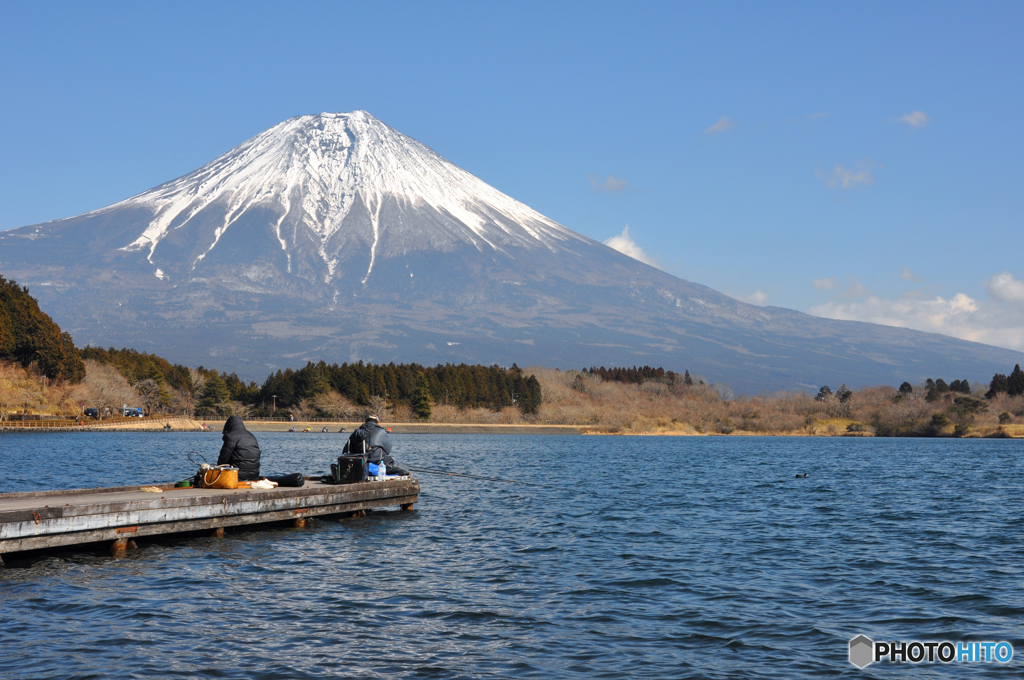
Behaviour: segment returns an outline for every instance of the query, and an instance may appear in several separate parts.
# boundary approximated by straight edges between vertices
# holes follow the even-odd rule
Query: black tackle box
[[[357,483],[366,481],[368,477],[367,462],[367,456],[363,455],[345,455],[338,458],[338,463],[331,463],[331,478],[334,484],[344,484]]]

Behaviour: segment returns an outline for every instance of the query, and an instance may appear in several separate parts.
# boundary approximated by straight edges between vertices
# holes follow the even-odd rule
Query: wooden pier
[[[143,491],[141,486],[110,488],[10,493],[0,494],[0,566],[4,554],[105,543],[114,553],[129,549],[136,538],[190,532],[206,532],[222,536],[225,528],[273,522],[288,522],[301,528],[308,518],[327,515],[355,515],[373,508],[398,506],[403,510],[412,509],[420,490],[419,481],[409,478],[341,485],[329,485],[308,479],[302,488],[248,489],[227,490],[216,489],[175,488],[171,485],[155,485],[161,492]]]

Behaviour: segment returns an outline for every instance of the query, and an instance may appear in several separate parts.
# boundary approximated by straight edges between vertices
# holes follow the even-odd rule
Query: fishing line
[[[409,470],[423,473],[466,478],[515,484],[554,489],[565,490],[564,487],[560,487],[549,485],[519,481],[493,477],[473,475],[462,473],[457,473],[439,469],[406,466]]]
[[[449,476],[488,481],[531,486],[541,488],[555,489],[564,491],[568,489],[564,487],[499,478],[495,477],[483,476],[452,472],[447,470],[421,467],[405,466],[411,471],[442,476]],[[193,454],[199,456],[205,463],[205,458],[200,454],[196,452],[190,452],[188,457],[193,464],[198,465],[192,457]],[[325,473],[318,472],[314,474],[305,474],[307,478],[313,479]]]
[[[189,451],[187,455],[189,461],[198,467],[201,467],[201,464],[194,459],[193,455],[197,456],[201,459],[203,463],[209,463],[206,459],[201,453],[193,451]]]

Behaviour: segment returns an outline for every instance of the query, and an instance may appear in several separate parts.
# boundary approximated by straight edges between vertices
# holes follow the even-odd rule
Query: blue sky
[[[1023,3],[186,3],[7,3],[0,34],[0,230],[75,215],[115,202],[190,171],[289,116],[363,108],[501,190],[578,232],[646,257],[668,272],[756,303],[783,306],[822,315],[898,324],[1024,350],[1024,163]]]

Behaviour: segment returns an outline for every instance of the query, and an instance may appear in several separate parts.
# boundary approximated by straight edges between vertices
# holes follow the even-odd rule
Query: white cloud
[[[591,184],[591,190],[595,192],[604,193],[616,193],[624,191],[629,188],[629,183],[627,179],[610,175],[603,179],[599,174],[589,174],[588,178]]]
[[[872,295],[872,291],[858,281],[855,277],[851,282],[839,295],[844,299],[854,299],[866,297]]]
[[[990,295],[997,300],[1016,303],[1024,303],[1024,281],[1016,279],[1013,275],[1008,272],[1003,272],[992,277],[984,284]]]
[[[849,283],[840,292],[841,284],[838,278],[834,277],[819,279],[813,279],[813,287],[819,290],[832,291],[839,291],[835,294],[844,299],[854,299],[871,295],[872,291],[866,287],[857,279],[853,277],[849,277]]]
[[[738,299],[747,303],[761,306],[765,305],[769,299],[769,295],[759,290],[757,290],[752,294],[744,296],[734,296]]]
[[[919,282],[922,280],[919,276],[908,267],[903,267],[900,274],[900,278],[903,280],[909,280]]]
[[[863,161],[859,161],[853,168],[847,168],[840,164],[835,165],[832,172],[820,172],[816,173],[825,181],[826,186],[833,188],[851,189],[859,186],[872,184],[874,180],[871,170],[878,166],[866,157]]]
[[[722,133],[734,128],[738,125],[736,121],[727,116],[724,116],[715,123],[704,130],[704,134],[708,135]]]
[[[1008,304],[997,300],[977,301],[962,292],[948,299],[938,296],[931,299],[921,299],[910,294],[894,300],[873,295],[861,300],[833,301],[809,309],[810,314],[827,318],[863,321],[936,333],[1001,347],[1024,351],[1024,303]]]
[[[913,128],[925,127],[930,121],[929,117],[922,111],[914,111],[903,116],[898,119],[899,121],[907,124]]]
[[[658,262],[652,257],[645,253],[641,247],[635,242],[629,232],[629,225],[626,224],[621,234],[607,239],[604,244],[632,258],[644,263],[660,269]]]

